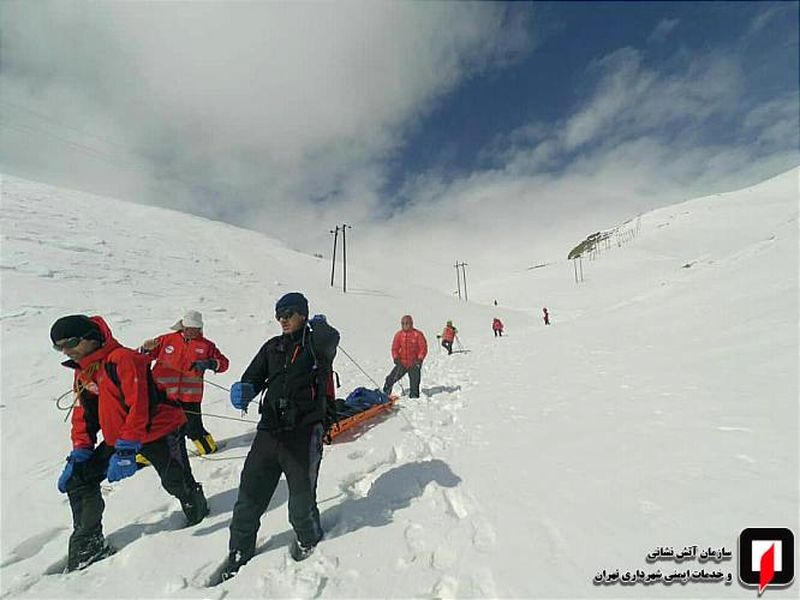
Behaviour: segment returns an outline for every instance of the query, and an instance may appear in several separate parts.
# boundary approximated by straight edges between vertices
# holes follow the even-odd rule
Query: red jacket
[[[94,316],[90,319],[98,325],[105,341],[103,346],[77,363],[71,360],[61,363],[75,370],[73,388],[78,396],[72,415],[72,426],[71,435],[73,448],[94,448],[97,442],[97,432],[101,431],[106,444],[113,447],[118,439],[143,443],[154,441],[183,426],[187,422],[181,407],[159,402],[148,392],[148,358],[131,349],[123,347],[114,337],[102,317]],[[115,373],[119,384],[115,383],[110,373]]]
[[[195,361],[213,359],[218,360],[217,374],[226,371],[230,362],[217,348],[214,343],[201,336],[191,340],[185,340],[180,331],[162,335],[156,338],[157,345],[145,354],[156,361],[152,372],[158,386],[166,392],[169,399],[178,401],[200,403],[202,399],[204,384],[203,374],[190,368]]]
[[[455,336],[457,331],[454,326],[446,326],[443,331],[442,336],[442,340],[445,341],[450,342],[454,341]]]
[[[401,363],[404,367],[409,368],[416,362],[422,362],[425,358],[427,354],[427,342],[425,337],[422,332],[413,328],[409,330],[401,330],[396,333],[393,339],[391,351],[393,360],[399,359]]]
[[[494,318],[492,326],[493,330],[498,331],[502,331],[503,329],[503,325],[499,318]]]

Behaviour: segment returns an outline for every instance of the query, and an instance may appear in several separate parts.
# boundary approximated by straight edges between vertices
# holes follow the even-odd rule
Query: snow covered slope
[[[585,281],[577,286],[567,260],[491,282],[502,308],[468,304],[377,274],[351,270],[352,289],[345,295],[329,287],[329,265],[249,231],[169,211],[119,202],[5,177],[2,184],[2,400],[1,598],[500,597],[753,597],[736,582],[735,560],[710,565],[732,575],[733,583],[598,587],[591,582],[597,571],[681,567],[674,564],[647,565],[645,555],[659,545],[735,546],[740,529],[750,526],[789,526],[798,534],[798,169],[746,190],[687,202],[643,215],[637,238],[584,263]],[[201,525],[183,530],[179,505],[160,488],[151,470],[106,487],[105,531],[119,553],[79,574],[46,575],[64,556],[71,523],[68,502],[54,487],[69,448],[68,426],[52,400],[69,388],[70,378],[48,340],[49,326],[60,315],[82,312],[105,315],[120,342],[132,346],[168,328],[186,307],[203,311],[209,335],[232,360],[231,371],[210,381],[228,388],[264,340],[279,332],[271,311],[276,297],[298,289],[342,331],[342,351],[336,361],[345,394],[356,386],[380,383],[391,365],[388,346],[402,314],[411,313],[431,344],[419,402],[403,398],[396,413],[351,439],[327,448],[319,483],[320,508],[328,535],[310,560],[296,565],[287,555],[286,488],[282,483],[261,523],[260,552],[236,579],[209,590],[202,585],[227,551],[227,529],[243,462],[255,425],[209,416],[206,426],[228,445],[218,456],[192,460],[197,479],[204,483],[212,513]],[[445,357],[435,343],[445,319],[455,320],[465,352]],[[221,389],[208,387],[204,410],[225,417],[238,417]],[[493,339],[490,319],[497,314],[506,323],[507,337]],[[538,316],[542,306],[550,307],[554,325],[544,328]],[[796,588],[768,594],[795,598]]]

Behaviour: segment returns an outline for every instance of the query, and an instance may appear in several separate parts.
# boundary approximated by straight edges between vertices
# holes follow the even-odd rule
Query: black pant
[[[406,367],[401,364],[396,364],[390,373],[386,377],[383,390],[387,395],[391,393],[393,385],[403,377],[408,372],[410,384],[410,398],[419,398],[421,374],[421,364],[416,363],[410,367]]]
[[[209,433],[204,427],[202,417],[201,402],[180,402],[188,422],[185,427],[186,436],[191,440],[199,440]]]
[[[109,461],[114,452],[114,448],[108,446],[103,442],[97,447],[89,460],[74,465],[73,472],[66,486],[73,517],[73,531],[69,543],[69,555],[74,556],[80,554],[85,546],[102,535],[102,517],[105,505],[99,485],[106,477]],[[140,452],[149,460],[161,478],[161,483],[165,490],[183,502],[191,498],[197,484],[192,474],[185,446],[183,427],[155,441],[144,444]]]
[[[496,329],[495,328],[494,333],[495,337],[502,337],[502,330]]]
[[[452,354],[453,341],[443,340],[440,344],[448,351],[448,355]]]
[[[245,563],[255,552],[255,544],[261,517],[266,510],[277,486],[281,473],[285,475],[289,493],[288,507],[289,519],[299,542],[305,547],[317,545],[323,534],[316,499],[317,481],[322,454],[323,426],[319,423],[300,427],[292,431],[277,434],[264,430],[258,430],[244,464],[240,484],[231,522],[229,547],[232,552],[240,552]]]

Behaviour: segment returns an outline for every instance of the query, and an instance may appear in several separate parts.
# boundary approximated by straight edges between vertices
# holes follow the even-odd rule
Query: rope
[[[212,386],[227,392],[230,392],[230,389],[207,380],[204,380],[205,383]]]
[[[340,344],[338,347],[353,363],[377,388],[381,387],[358,363]]]

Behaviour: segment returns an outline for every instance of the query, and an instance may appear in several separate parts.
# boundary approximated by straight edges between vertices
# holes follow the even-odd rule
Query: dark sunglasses
[[[285,311],[276,312],[276,319],[279,320],[287,320],[289,319],[296,314],[296,311],[292,310],[283,310]]]
[[[62,351],[65,349],[70,349],[74,348],[81,343],[82,340],[86,338],[78,336],[74,336],[64,340],[62,343],[53,343],[53,349],[57,351]]]

